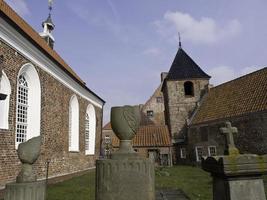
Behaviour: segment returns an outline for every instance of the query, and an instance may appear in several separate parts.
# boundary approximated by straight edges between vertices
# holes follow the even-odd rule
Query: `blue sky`
[[[178,30],[181,34],[183,49],[200,65],[203,70],[212,76],[211,83],[216,85],[240,76],[263,67],[267,65],[267,50],[266,46],[267,30],[267,0],[222,0],[218,1],[210,0],[93,0],[69,0],[59,1],[55,0],[52,17],[56,27],[53,33],[56,40],[55,49],[87,84],[89,88],[93,90],[106,101],[104,116],[104,122],[109,122],[109,111],[111,106],[130,104],[140,104],[146,101],[160,83],[160,72],[168,71],[170,67],[178,48]],[[41,22],[46,19],[48,12],[46,0],[5,0],[37,31],[42,32]]]

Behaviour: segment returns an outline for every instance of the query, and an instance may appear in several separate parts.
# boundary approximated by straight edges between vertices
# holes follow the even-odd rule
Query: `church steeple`
[[[54,44],[55,40],[52,34],[53,29],[54,31],[55,26],[53,22],[52,21],[51,13],[52,9],[52,5],[53,1],[52,3],[53,0],[48,0],[49,6],[49,14],[47,19],[42,23],[43,31],[44,32],[40,33],[40,36],[46,41],[48,45],[52,48],[54,47]]]

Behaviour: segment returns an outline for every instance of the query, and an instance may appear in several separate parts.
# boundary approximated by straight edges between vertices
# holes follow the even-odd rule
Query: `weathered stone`
[[[149,159],[141,158],[132,158],[134,159],[116,160],[112,159],[104,160],[97,160],[96,165],[96,199],[99,200],[148,200],[155,200],[154,181],[154,166]]]
[[[155,200],[154,171],[154,165],[150,159],[139,157],[137,153],[132,149],[131,141],[135,135],[140,123],[140,116],[139,107],[123,106],[125,107],[113,107],[111,110],[111,125],[113,130],[120,140],[120,149],[111,155],[111,159],[99,160],[96,161],[96,200],[142,200]]]
[[[45,181],[39,181],[37,182],[19,183],[15,183],[7,184],[6,187],[6,191],[5,195],[4,200],[45,200],[46,186]]]
[[[22,163],[22,168],[18,176],[17,177],[17,183],[29,182],[36,181],[36,175],[34,175],[33,171],[32,166],[38,158],[40,154],[41,146],[41,136],[39,136],[31,139],[26,142],[19,144],[18,151],[18,156],[20,160]]]
[[[239,151],[233,153],[230,149],[235,149],[233,137],[227,145],[229,149],[226,149],[226,151],[230,152],[229,155],[221,156],[217,156],[205,158],[202,158],[202,168],[206,171],[210,172],[213,178],[213,200],[252,200],[266,200],[263,182],[262,175],[267,172],[267,155],[262,156],[251,154],[246,154],[242,155],[237,153]],[[237,132],[236,128],[227,123],[225,128],[221,129],[225,133],[232,134],[232,132]]]
[[[122,157],[122,158],[132,156],[137,156],[137,154],[134,150],[132,146],[131,141],[136,134],[138,127],[139,129],[140,121],[140,114],[139,107],[137,106],[126,106],[122,107],[113,107],[111,110],[111,124],[112,128],[116,135],[120,140],[120,149],[111,155],[114,159]]]

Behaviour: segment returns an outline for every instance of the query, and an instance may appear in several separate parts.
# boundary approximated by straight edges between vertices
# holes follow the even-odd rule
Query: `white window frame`
[[[2,77],[0,81],[1,81],[0,88],[0,93],[6,94],[7,95],[5,100],[1,100],[0,103],[0,129],[9,129],[9,123],[8,118],[9,120],[9,111],[10,101],[11,87],[10,82],[7,76],[4,71],[3,69],[2,72]]]
[[[17,142],[17,136],[19,123],[18,120],[19,113],[18,112],[18,107],[19,105],[18,100],[19,90],[18,92],[19,84],[19,78],[20,76],[24,76],[27,82],[28,86],[28,98],[27,119],[26,136],[25,141],[26,141],[32,138],[40,135],[41,115],[41,88],[39,76],[35,68],[31,63],[26,63],[28,64],[23,65],[20,70],[17,77],[17,83],[16,114],[16,128],[15,143],[15,147],[17,150],[18,146],[21,142]]]
[[[209,156],[216,156],[217,154],[217,150],[216,146],[208,146],[208,152]],[[209,149],[214,148],[215,150],[215,155],[211,155],[211,150]]]
[[[186,159],[186,148],[185,147],[181,147],[180,150],[180,156],[182,159]]]
[[[86,112],[85,121],[85,154],[89,154],[89,150],[90,134],[90,119],[89,114],[90,113]]]
[[[87,112],[89,115],[89,149],[85,152],[87,156],[88,155],[95,155],[95,151],[96,137],[96,112],[94,106],[91,104],[90,103],[87,107]]]
[[[74,152],[79,152],[79,104],[78,99],[76,95],[73,95],[70,100],[69,107],[69,151]]]
[[[199,162],[201,161],[201,158],[199,158],[199,153],[198,155],[199,151],[198,149],[202,149],[202,156],[203,158],[204,148],[203,146],[197,146],[195,147],[196,157],[196,161]]]

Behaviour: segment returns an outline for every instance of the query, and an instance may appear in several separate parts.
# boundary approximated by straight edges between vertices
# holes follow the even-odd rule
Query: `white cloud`
[[[144,55],[157,56],[161,54],[161,50],[159,48],[153,47],[151,48],[149,48],[143,51],[143,53]]]
[[[257,70],[261,69],[261,67],[258,67],[252,66],[250,67],[246,67],[241,70],[241,75],[245,75]]]
[[[6,1],[12,8],[13,9],[21,16],[23,16],[30,15],[30,11],[27,4],[26,4],[25,0],[6,0]]]
[[[215,20],[211,18],[207,17],[203,17],[199,19],[194,19],[191,15],[177,11],[178,12],[173,12],[167,11],[162,20],[156,21],[155,24],[159,33],[166,37],[171,37],[177,39],[178,32],[180,32],[183,40],[188,40],[194,43],[198,43],[207,44],[215,43],[222,40],[226,38],[232,37],[238,34],[241,30],[241,25],[239,21],[235,19],[230,21],[223,26],[217,24]]]
[[[238,75],[236,73],[233,69],[233,68],[226,66],[221,66],[213,68],[207,72],[212,77],[210,81],[211,84],[218,85],[222,83],[226,82],[235,78],[237,78]]]
[[[223,83],[234,79],[239,77],[250,73],[260,69],[260,67],[248,67],[238,70],[234,70],[234,68],[227,66],[219,66],[208,70],[208,74],[212,77],[210,81],[210,83],[215,85],[215,86]]]

